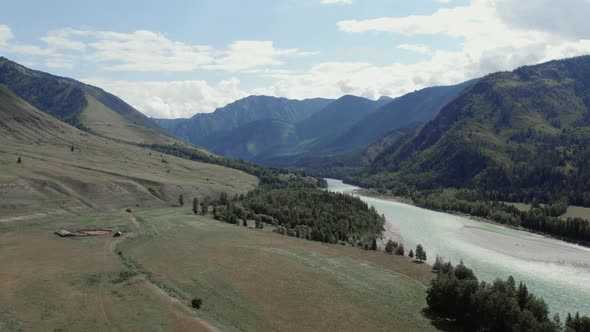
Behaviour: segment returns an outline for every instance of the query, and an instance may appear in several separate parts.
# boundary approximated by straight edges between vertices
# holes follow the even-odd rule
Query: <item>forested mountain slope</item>
[[[512,72],[503,72],[489,75],[482,79],[441,110],[440,114],[425,126],[411,139],[398,149],[386,152],[377,157],[367,172],[355,180],[366,185],[392,187],[407,186],[425,189],[440,187],[468,187],[487,192],[494,198],[512,201],[531,200],[534,196],[544,201],[550,201],[563,197],[569,198],[571,204],[590,206],[590,196],[587,191],[590,185],[590,171],[587,166],[590,159],[590,55],[520,68]]]
[[[336,139],[331,144],[337,146],[342,150],[346,150],[367,145],[390,131],[426,123],[435,117],[441,109],[454,99],[464,90],[468,87],[474,84],[477,80],[471,80],[457,85],[430,87],[410,93],[394,99],[361,120]]]
[[[301,100],[295,100],[265,96],[250,96],[234,102],[216,110],[212,113],[200,113],[189,119],[154,119],[155,122],[172,134],[188,142],[202,146],[206,146],[210,141],[207,137],[223,132],[227,132],[260,120],[276,120],[295,123],[307,118],[330,104],[333,100],[320,98]]]

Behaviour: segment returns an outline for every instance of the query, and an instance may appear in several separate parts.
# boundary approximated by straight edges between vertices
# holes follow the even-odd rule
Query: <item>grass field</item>
[[[259,331],[282,330],[428,331],[435,329],[420,311],[425,305],[425,284],[430,277],[429,266],[411,263],[405,258],[343,246],[322,244],[283,236],[265,231],[226,224],[201,216],[193,216],[186,208],[165,208],[137,211],[132,214],[114,213],[60,220],[54,217],[0,223],[0,279],[4,281],[0,285],[0,330],[16,331],[123,330],[149,331],[168,330],[225,330]],[[78,238],[59,238],[51,233],[60,228],[99,228],[125,231],[123,239],[106,236]],[[195,296],[205,301],[200,311],[190,310],[188,303]]]
[[[569,206],[566,213],[560,217],[564,219],[569,218],[580,218],[590,220],[590,208],[583,207],[577,206]]]

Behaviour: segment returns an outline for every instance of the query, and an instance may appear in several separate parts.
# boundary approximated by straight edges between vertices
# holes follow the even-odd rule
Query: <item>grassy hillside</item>
[[[114,138],[121,141],[136,143],[171,144],[180,142],[158,131],[154,131],[152,128],[137,124],[135,121],[128,120],[122,115],[114,111],[99,101],[89,93],[85,93],[87,105],[79,117],[80,122],[93,133],[108,138]]]
[[[81,131],[37,110],[4,87],[0,85],[0,163],[2,170],[0,177],[0,216],[10,216],[29,215],[37,212],[78,213],[136,205],[145,206],[168,204],[175,201],[180,193],[201,197],[218,195],[223,191],[230,193],[243,193],[257,187],[257,178],[239,171],[215,165],[200,163],[161,154],[150,150],[111,141]],[[16,163],[20,156],[22,163]]]
[[[7,87],[20,97],[38,109],[56,118],[81,129],[93,132],[106,137],[129,141],[135,143],[148,143],[171,144],[177,141],[167,136],[166,132],[144,115],[117,97],[98,88],[68,78],[60,77],[27,68],[0,56],[0,83]]]
[[[0,284],[0,329],[4,331],[33,330],[82,330],[200,331],[214,328],[224,331],[331,330],[414,331],[431,331],[436,330],[420,311],[425,307],[426,285],[430,277],[430,266],[412,263],[408,258],[337,245],[329,245],[282,236],[275,233],[222,223],[203,216],[195,216],[188,209],[166,208],[140,211],[132,214],[115,213],[69,218],[46,217],[42,219],[16,222],[0,222],[0,278],[11,281]],[[124,231],[124,238],[105,236],[81,238],[59,238],[51,233],[57,229],[83,229],[98,228]],[[193,297],[203,298],[203,307],[199,310],[190,309],[188,304]]]

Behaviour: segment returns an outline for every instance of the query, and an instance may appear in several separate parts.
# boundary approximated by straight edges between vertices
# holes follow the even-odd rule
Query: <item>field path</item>
[[[107,321],[108,325],[114,328],[112,319],[105,308],[105,304],[103,292],[104,284],[109,281],[107,277],[109,269],[108,268],[108,263],[109,255],[112,254],[112,248],[114,248],[114,242],[117,241],[107,240],[104,247],[103,254],[103,272],[101,275],[101,279],[98,284],[99,304],[99,309],[102,316]]]
[[[182,331],[188,329],[191,331],[205,331],[218,332],[219,330],[196,315],[194,311],[178,299],[173,297],[144,277],[139,277],[143,286],[159,298],[178,314],[178,326],[175,330]],[[107,259],[110,254],[114,253],[117,245],[127,239],[139,236],[141,226],[134,215],[129,214],[129,221],[133,230],[117,238],[112,238],[108,240],[105,246],[104,259],[104,270],[103,279],[106,278],[108,271]],[[102,280],[99,284],[100,309],[102,314],[109,324],[114,330],[113,322],[108,313],[108,305],[105,306],[105,302],[103,298],[103,283],[108,280]]]
[[[17,221],[30,220],[37,219],[45,217],[49,215],[60,215],[66,213],[66,211],[62,210],[58,210],[56,211],[44,213],[38,213],[31,215],[25,215],[12,217],[0,218],[0,223],[5,223]]]
[[[190,324],[198,331],[205,331],[218,332],[219,330],[202,319],[195,315],[194,311],[188,307],[178,299],[171,296],[163,290],[154,284],[145,279],[144,279],[146,287],[149,289],[160,298],[161,298],[164,303],[168,303],[170,307],[174,309],[178,312],[190,318],[193,324]],[[195,331],[195,329],[191,329],[191,331]],[[196,322],[196,326],[194,325]]]
[[[103,293],[104,284],[108,282],[107,277],[109,269],[108,264],[109,255],[112,255],[117,245],[124,240],[138,235],[140,226],[136,219],[133,215],[130,215],[129,218],[130,223],[132,224],[133,232],[129,232],[118,238],[109,238],[106,242],[104,247],[103,256],[103,272],[101,280],[98,284],[99,304],[99,309],[100,313],[110,326],[114,328],[113,323],[108,311],[105,307],[104,292]]]

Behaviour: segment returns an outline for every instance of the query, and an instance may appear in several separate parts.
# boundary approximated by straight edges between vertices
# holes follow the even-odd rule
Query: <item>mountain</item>
[[[177,137],[210,150],[215,153],[229,157],[255,161],[278,155],[299,153],[320,146],[324,140],[338,134],[392,99],[384,97],[376,101],[354,96],[344,96],[336,100],[322,99],[293,100],[264,96],[251,96],[232,103],[209,114],[198,114],[190,119],[153,119],[161,126]]]
[[[408,128],[415,128],[431,119],[437,114],[440,109],[474,81],[470,81],[454,86],[434,87],[421,90],[398,98],[382,97],[375,101],[357,96],[346,95],[336,100],[322,99],[310,99],[301,101],[263,96],[250,96],[223,107],[210,114],[198,114],[190,119],[154,119],[154,121],[174,135],[188,142],[201,146],[221,155],[257,162],[266,165],[279,165],[285,167],[300,167],[306,160],[317,166],[319,158],[339,156],[348,159],[347,155],[373,143],[378,146],[391,141],[386,139],[383,143],[376,142],[379,138],[399,129],[406,134]]]
[[[250,96],[234,102],[216,110],[212,113],[205,113],[197,114],[189,119],[152,119],[159,125],[170,133],[188,142],[201,146],[207,146],[211,142],[208,136],[230,131],[253,122],[264,120],[276,120],[294,123],[306,119],[332,102],[332,100],[320,98],[301,100],[295,100],[265,96]]]
[[[260,163],[271,167],[288,167],[310,171],[317,176],[332,178],[345,178],[360,173],[365,169],[370,166],[375,159],[385,151],[395,148],[404,141],[420,127],[417,123],[406,127],[396,129],[385,134],[363,148],[354,150],[350,152],[331,154],[325,154],[312,152],[302,153],[297,155],[279,156],[273,156],[263,160],[259,160]]]
[[[258,178],[236,170],[214,165],[185,160],[128,144],[117,142],[82,131],[40,111],[0,83],[0,162],[2,169],[0,176],[0,211],[9,212],[11,216],[18,215],[52,212],[63,214],[119,208],[138,204],[143,207],[166,205],[176,201],[180,192],[200,197],[217,196],[223,191],[230,193],[243,193],[254,188],[258,182]]]
[[[326,137],[333,136],[345,130],[374,111],[391,100],[385,98],[381,98],[376,101],[360,97],[349,95],[345,95],[326,106],[326,107],[312,116],[298,123],[297,126],[298,134],[302,140],[309,139],[322,139]]]
[[[297,134],[295,125],[286,121],[271,119],[265,119],[246,124],[232,130],[217,132],[207,137],[201,144],[217,154],[230,157],[247,160],[253,160],[262,155],[271,154],[276,150],[280,150],[281,148],[296,145],[299,141]]]
[[[358,181],[368,185],[378,183],[391,187],[399,185],[408,185],[420,188],[453,187],[466,187],[495,192],[507,200],[527,200],[534,196],[546,202],[565,195],[573,205],[590,205],[590,197],[585,193],[590,186],[590,171],[587,167],[590,154],[590,56],[585,56],[522,67],[512,72],[504,72],[488,75],[467,89],[459,96],[441,110],[439,114],[399,148],[378,155],[365,175],[357,177]]]
[[[39,110],[69,124],[102,136],[135,143],[150,143],[171,144],[177,141],[169,137],[166,132],[147,117],[119,98],[99,88],[79,82],[69,78],[60,77],[39,71],[30,69],[0,56],[0,83],[6,86],[18,96]]]
[[[399,144],[399,139],[406,136],[436,116],[441,109],[460,94],[463,90],[478,80],[472,80],[457,85],[426,88],[394,99],[383,97],[375,103],[371,103],[361,98],[344,97],[330,105],[323,110],[298,125],[301,131],[306,127],[313,128],[308,130],[323,133],[310,144],[298,146],[298,150],[291,149],[291,153],[267,153],[259,156],[254,160],[267,166],[292,167],[309,170],[319,175],[334,177],[341,177],[357,172],[359,168],[368,166],[378,154],[395,145]],[[360,112],[351,111],[352,115],[347,118],[345,111],[344,121],[340,121],[338,110],[337,102],[345,105],[352,110],[360,110]],[[337,124],[334,129],[330,124]],[[325,116],[324,112],[333,116]]]
[[[460,84],[449,86],[430,87],[401,96],[392,100],[369,115],[365,117],[341,135],[329,143],[334,147],[343,150],[348,150],[364,146],[374,141],[379,137],[393,130],[419,124],[423,124],[434,118],[442,108],[459,95],[464,90],[478,80],[471,80]]]

